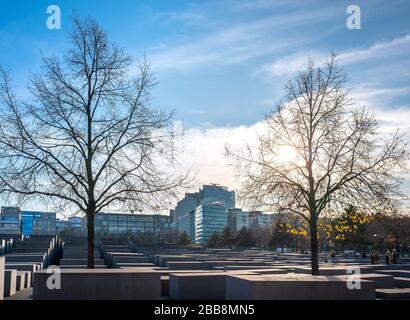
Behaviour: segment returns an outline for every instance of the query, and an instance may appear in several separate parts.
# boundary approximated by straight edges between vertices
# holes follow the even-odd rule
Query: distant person
[[[370,254],[370,258],[371,264],[375,264],[374,255],[374,250],[372,250]]]
[[[391,253],[388,249],[386,252],[385,258],[385,262],[386,264],[390,264],[391,260]]]
[[[397,264],[398,262],[398,255],[396,249],[393,249],[393,251],[391,255],[392,256],[391,260],[393,264]]]
[[[363,259],[366,258],[366,251],[364,250],[362,250],[362,257]]]
[[[375,249],[374,256],[374,263],[377,264],[379,263],[380,259],[379,252],[376,250]]]
[[[330,255],[332,263],[335,263],[336,257],[336,252],[333,250],[331,250],[330,253]]]

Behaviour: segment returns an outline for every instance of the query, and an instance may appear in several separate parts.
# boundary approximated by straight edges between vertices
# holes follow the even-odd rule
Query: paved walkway
[[[5,297],[4,300],[32,300],[33,289],[32,288],[28,288],[28,289],[21,290],[16,292],[16,294],[10,297]]]

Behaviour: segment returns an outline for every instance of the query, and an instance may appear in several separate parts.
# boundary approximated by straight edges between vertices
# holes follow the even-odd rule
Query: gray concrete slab
[[[147,299],[154,300],[160,299],[161,293],[161,284],[160,273],[149,271],[140,271],[132,269],[61,269],[61,290],[51,290],[47,288],[47,280],[50,275],[46,270],[42,270],[35,272],[34,277],[33,298],[36,300],[72,300],[76,299],[87,300],[105,300],[109,299],[120,300],[143,300]]]
[[[6,266],[6,268],[10,269],[14,269],[18,271],[30,271],[30,286],[32,286],[33,282],[33,276],[35,271],[40,269],[39,266],[40,265],[28,263],[7,263]]]
[[[12,269],[5,269],[4,278],[4,297],[8,297],[14,295],[16,292],[17,272],[16,270]]]
[[[5,264],[5,260],[4,256],[0,256],[0,300],[3,300],[4,298],[4,278]]]
[[[384,270],[375,270],[375,273],[384,274],[393,275],[391,276],[397,277],[410,278],[410,271],[406,270],[390,270],[386,269]]]
[[[410,299],[410,288],[397,288],[395,289],[378,289],[376,290],[376,294],[377,298],[382,299],[406,299]]]
[[[350,290],[347,286],[345,281],[336,279],[335,277],[317,276],[312,276],[301,274],[296,274],[292,275],[231,275],[226,278],[226,299],[229,300],[331,300],[362,299],[375,299],[375,287],[373,282],[365,280],[361,282],[361,290],[356,289]]]
[[[19,271],[18,273],[17,271],[16,286],[16,291],[24,290],[26,287],[26,278],[25,274]]]
[[[64,259],[64,258],[60,260],[60,266],[73,265],[87,265],[87,259]],[[95,265],[104,265],[104,260],[102,259],[95,259],[94,261]]]
[[[115,267],[113,268],[140,268],[155,267],[155,264],[151,263],[116,263]]]
[[[237,274],[253,274],[246,271],[228,271],[226,272],[208,272],[186,273],[170,273],[169,278],[169,295],[171,299],[180,300],[225,300],[225,289],[227,276]]]
[[[394,288],[395,286],[394,276],[386,274],[368,273],[370,274],[360,274],[360,279],[362,280],[373,281],[375,284],[375,288],[377,289]],[[344,281],[348,281],[350,279],[351,275],[340,275],[336,276],[333,276]]]
[[[367,267],[363,266],[341,266],[336,265],[332,266],[323,266],[319,268],[320,275],[326,276],[347,275],[349,274],[348,270],[353,267],[359,267],[361,273],[369,273],[369,271]],[[307,274],[311,274],[311,267],[309,266],[305,266],[301,267],[295,267],[294,270],[295,273]]]
[[[410,278],[399,277],[395,277],[394,280],[395,286],[398,288],[410,288]]]
[[[202,270],[204,265],[204,263],[200,261],[168,261],[166,264],[169,269],[178,270]]]
[[[81,265],[60,265],[59,267],[62,269],[87,269],[87,265],[85,264]],[[107,266],[105,265],[96,265],[95,264],[94,269],[107,269]]]
[[[35,262],[33,263],[44,263],[46,256],[45,254],[8,254],[4,257],[6,258],[6,263],[18,263],[22,262],[29,263]]]

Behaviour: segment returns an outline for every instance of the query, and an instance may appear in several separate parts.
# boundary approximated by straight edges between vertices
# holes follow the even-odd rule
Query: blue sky
[[[248,135],[247,129],[254,128],[263,117],[282,97],[284,84],[304,65],[308,56],[319,62],[332,51],[339,54],[341,63],[347,72],[353,97],[358,104],[365,104],[372,108],[385,132],[396,128],[409,129],[410,107],[410,0],[377,1],[339,1],[229,0],[202,1],[162,0],[84,1],[2,0],[0,4],[0,64],[11,70],[18,89],[24,95],[24,85],[30,72],[38,70],[41,55],[57,54],[67,47],[66,31],[70,28],[70,15],[74,9],[81,17],[92,16],[104,26],[112,40],[124,47],[134,58],[140,58],[145,52],[159,83],[154,94],[156,105],[176,111],[176,116],[189,130],[191,154],[186,156],[201,170],[200,183],[213,182],[233,184],[232,173],[225,165],[221,152],[224,142],[242,139]],[[50,30],[46,29],[47,5],[58,4],[62,12],[62,30]],[[349,30],[346,26],[346,9],[351,3],[361,7],[362,25],[360,30]],[[203,155],[204,144],[212,149],[212,154]]]
[[[96,18],[107,30],[111,38],[125,48],[135,58],[142,57],[144,50],[160,83],[155,93],[157,105],[176,110],[178,119],[182,119],[188,127],[210,127],[250,125],[259,120],[281,97],[283,84],[309,55],[318,58],[333,51],[339,54],[368,50],[379,43],[389,43],[410,36],[410,1],[354,1],[360,6],[362,15],[362,30],[350,30],[346,29],[347,7],[352,1],[219,0],[215,1],[137,1],[133,0],[117,1],[42,1],[13,0],[0,2],[0,63],[13,71],[13,75],[20,85],[24,83],[29,71],[35,71],[39,66],[41,54],[59,53],[67,44],[66,32],[70,27],[70,15],[74,9],[82,16],[89,15]],[[410,73],[409,38],[403,44],[394,46],[373,57],[371,51],[345,66],[350,78],[349,86],[363,86],[372,90],[400,88],[409,84]],[[51,4],[59,5],[62,12],[62,30],[47,30],[46,25],[46,7]],[[389,107],[401,107],[409,101],[409,94],[392,98],[383,105]],[[276,63],[282,65],[280,70],[270,68]]]

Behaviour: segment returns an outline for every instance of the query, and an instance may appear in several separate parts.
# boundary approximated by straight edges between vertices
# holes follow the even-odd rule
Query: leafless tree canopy
[[[13,92],[9,73],[2,69],[0,85],[1,116],[0,137],[0,191],[4,197],[11,194],[21,200],[31,197],[46,197],[56,204],[73,205],[78,209],[92,215],[110,206],[143,209],[149,206],[168,205],[168,197],[186,182],[186,176],[176,171],[170,151],[172,132],[168,129],[173,115],[153,108],[150,103],[150,93],[155,81],[145,60],[137,64],[120,48],[108,41],[106,32],[92,19],[83,20],[73,17],[73,31],[70,35],[71,47],[62,57],[43,58],[42,72],[32,75],[29,86],[33,99],[26,102],[19,99]]]
[[[260,136],[258,146],[249,146],[245,152],[227,151],[237,169],[243,184],[241,195],[244,202],[251,206],[258,206],[274,212],[292,212],[300,215],[308,221],[311,227],[311,238],[316,237],[316,225],[319,215],[326,212],[337,212],[348,204],[367,211],[380,211],[398,191],[400,181],[398,171],[404,169],[407,153],[401,136],[397,131],[388,139],[382,139],[377,130],[377,124],[373,116],[365,107],[359,108],[354,107],[345,86],[346,76],[336,62],[334,55],[323,66],[316,66],[310,61],[307,68],[285,86],[286,94],[284,101],[266,117],[266,133]],[[283,151],[295,153],[290,161],[282,161]]]

